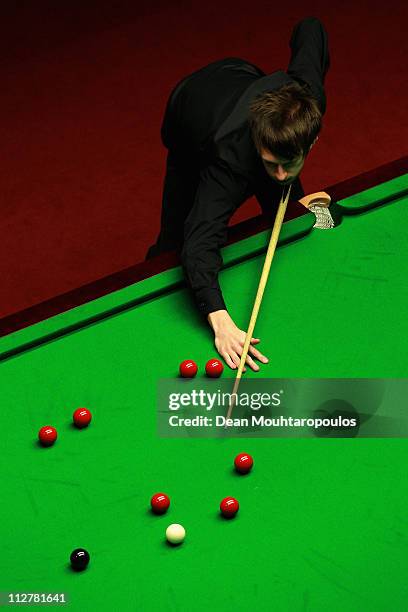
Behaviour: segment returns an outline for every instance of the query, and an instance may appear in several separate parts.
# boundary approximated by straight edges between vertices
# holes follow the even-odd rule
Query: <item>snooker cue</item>
[[[290,184],[285,200],[283,197],[283,192],[279,205],[266,255],[258,288],[245,340],[242,354],[234,385],[230,404],[226,418],[230,419],[235,403],[235,394],[237,393],[253,333],[269,274],[271,265],[278,241],[290,194],[291,188]]]

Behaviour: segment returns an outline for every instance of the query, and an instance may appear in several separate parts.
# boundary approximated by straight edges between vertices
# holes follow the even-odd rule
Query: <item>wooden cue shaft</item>
[[[255,326],[258,314],[269,274],[271,265],[276,248],[290,195],[291,185],[290,185],[285,199],[281,198],[275,220],[263,267],[261,276],[253,308],[244,344],[243,350],[232,393],[231,402],[227,414],[227,419],[231,417],[232,412],[235,405],[235,394],[237,393],[239,385]]]

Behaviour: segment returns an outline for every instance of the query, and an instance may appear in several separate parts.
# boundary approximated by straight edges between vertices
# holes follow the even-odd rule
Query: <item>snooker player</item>
[[[238,368],[246,333],[237,327],[227,311],[218,280],[218,274],[222,264],[220,249],[226,243],[228,223],[235,210],[254,194],[264,214],[273,221],[284,186],[292,184],[291,199],[299,199],[304,195],[299,178],[308,153],[317,139],[326,105],[324,79],[329,66],[328,40],[324,27],[317,18],[306,18],[295,26],[290,40],[291,58],[286,72],[279,70],[267,76],[257,67],[242,59],[229,58],[214,62],[188,76],[176,85],[169,98],[161,130],[162,140],[168,150],[166,174],[164,182],[160,232],[156,244],[149,249],[147,258],[168,250],[179,250],[187,281],[192,290],[199,309],[207,319],[214,332],[216,349],[232,369]],[[260,340],[252,338],[246,362],[253,370],[260,370],[254,359],[266,364],[268,360],[256,347]]]

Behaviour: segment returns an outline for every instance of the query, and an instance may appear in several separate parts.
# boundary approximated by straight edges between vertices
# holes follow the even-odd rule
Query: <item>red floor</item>
[[[140,260],[157,233],[165,155],[159,136],[161,117],[168,93],[175,82],[185,74],[217,58],[229,55],[242,56],[269,72],[287,65],[290,30],[298,19],[311,14],[321,17],[329,31],[332,65],[327,81],[328,105],[324,130],[308,161],[302,176],[306,191],[315,191],[407,154],[408,126],[405,118],[408,96],[406,73],[407,37],[401,25],[408,23],[408,5],[401,1],[360,3],[347,1],[337,5],[321,0],[272,6],[270,2],[233,0],[214,3],[188,2],[166,3],[133,3],[123,0],[113,4],[104,0],[46,2],[27,0],[16,7],[4,2],[0,39],[2,77],[0,103],[2,213],[0,220],[1,317],[130,266]],[[254,202],[245,205],[235,221],[259,212]]]

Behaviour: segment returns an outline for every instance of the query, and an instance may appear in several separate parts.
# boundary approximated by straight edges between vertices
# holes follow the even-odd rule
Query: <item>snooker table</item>
[[[112,280],[101,286],[78,293],[76,305],[55,315],[53,308],[61,308],[61,297],[43,309],[48,318],[41,320],[37,312],[3,322],[7,334],[0,339],[0,377],[2,405],[0,563],[0,592],[67,594],[69,611],[99,610],[294,610],[406,610],[408,597],[408,520],[405,505],[408,494],[408,442],[405,438],[385,439],[278,438],[162,439],[156,434],[156,391],[158,379],[176,375],[179,362],[190,357],[201,366],[215,353],[210,332],[193,307],[178,267],[170,267],[123,287],[123,275],[112,292]],[[262,368],[261,377],[380,377],[406,377],[408,338],[408,239],[408,158],[403,159],[326,189],[344,211],[341,225],[331,230],[313,229],[314,216],[307,212],[284,224],[255,331],[270,362]],[[247,325],[270,232],[251,225],[251,234],[226,246],[220,281],[233,318],[243,329]],[[76,574],[68,566],[70,552],[77,547],[85,547],[92,555],[89,568]],[[167,524],[181,522],[188,532],[184,544],[171,548],[163,539]],[[232,473],[234,455],[245,450],[255,458],[254,470],[244,477]],[[168,493],[172,503],[166,515],[154,516],[149,509],[150,496],[159,490]],[[239,515],[228,521],[218,516],[219,501],[229,494],[240,501]],[[50,423],[58,429],[58,441],[50,448],[40,448],[36,438],[39,427]],[[77,431],[71,424],[72,411],[86,405],[94,415],[89,428]],[[233,378],[235,373],[226,369],[223,376]],[[73,304],[72,293],[66,303]]]

